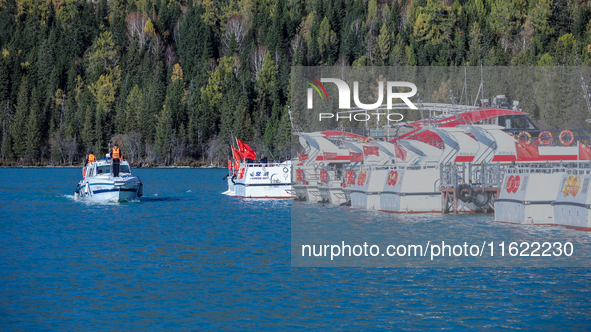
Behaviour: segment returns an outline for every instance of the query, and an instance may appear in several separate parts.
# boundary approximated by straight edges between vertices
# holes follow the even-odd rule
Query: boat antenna
[[[461,95],[459,104],[462,105],[462,103],[464,95],[466,96],[465,104],[469,104],[468,98],[468,94],[467,75],[467,69],[465,64],[464,67],[464,82]]]
[[[582,83],[581,87],[582,87],[584,95],[584,99],[585,99],[588,111],[591,113],[591,97],[589,93],[588,87],[585,82],[584,79],[583,75],[581,73],[581,79]],[[587,119],[586,121],[587,123],[591,123],[591,119]]]
[[[478,101],[479,100],[478,98],[480,94],[482,95],[482,99],[484,102],[484,85],[483,70],[482,61],[480,65],[481,73],[481,78],[479,88],[475,99],[474,106],[475,108]],[[480,105],[484,106],[483,103]]]

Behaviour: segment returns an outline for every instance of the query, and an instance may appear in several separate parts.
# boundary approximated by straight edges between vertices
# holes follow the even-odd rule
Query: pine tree
[[[26,147],[26,143],[25,139],[26,135],[27,115],[29,114],[29,99],[27,87],[27,78],[23,75],[19,89],[15,114],[11,129],[12,141],[12,147],[15,157],[20,158],[24,157]]]
[[[172,125],[173,120],[172,117],[172,113],[169,107],[165,103],[159,116],[156,137],[156,143],[159,151],[164,160],[165,165],[169,163],[171,158],[171,143],[172,137],[174,133]]]
[[[134,132],[140,132],[140,127],[142,112],[144,108],[144,95],[142,91],[137,84],[135,85],[129,94],[126,101],[125,118],[125,122],[126,126],[125,130],[129,133]]]
[[[30,112],[28,116],[28,120],[26,130],[26,157],[32,159],[37,159],[39,156],[39,150],[41,139],[41,113],[39,107],[39,101],[37,97],[37,91],[34,87],[31,94],[30,103]]]
[[[82,142],[83,142],[85,150],[87,151],[92,149],[96,140],[95,137],[94,115],[93,108],[89,105],[85,108],[85,113],[83,127],[81,133]]]
[[[390,53],[390,34],[386,25],[387,24],[383,24],[382,28],[381,28],[377,43],[378,43],[378,48],[380,52],[381,58],[377,60],[379,60],[379,64],[383,64],[381,65],[387,64],[389,55]]]
[[[10,102],[8,99],[2,109],[1,124],[0,122],[2,133],[1,139],[0,154],[2,158],[12,158],[12,141],[11,132],[12,112]]]

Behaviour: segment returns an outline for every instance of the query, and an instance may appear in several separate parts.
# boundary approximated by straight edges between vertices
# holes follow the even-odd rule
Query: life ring
[[[231,160],[228,160],[228,171],[231,172],[233,164]]]
[[[515,193],[516,193],[520,186],[520,176],[518,175],[516,176],[515,176],[513,189],[512,192]]]
[[[571,181],[571,186],[570,193],[572,196],[576,196],[578,194],[581,184],[581,178],[578,176]]]
[[[507,182],[506,187],[507,193],[512,193],[515,185],[515,176],[511,175],[513,176],[510,176]]]
[[[396,171],[390,171],[388,178],[388,182],[387,182],[389,186],[393,186],[396,185],[398,176],[398,172]]]
[[[83,179],[85,179],[86,168],[84,166],[83,171]]]
[[[525,144],[531,144],[531,135],[529,132],[523,131],[517,135],[517,137],[520,141],[523,139]]]
[[[297,169],[296,172],[296,180],[298,183],[303,181],[303,170],[301,169]]]
[[[367,176],[367,171],[363,170],[364,171],[361,171],[357,180],[357,184],[360,186],[364,186]]]
[[[239,173],[238,175],[239,179],[243,179],[245,174],[245,168],[240,168]]]
[[[240,168],[240,161],[238,160],[237,159],[234,163],[234,169],[237,170]]]
[[[563,186],[562,190],[564,197],[567,197],[571,192],[571,182],[573,182],[574,178],[575,177],[571,176],[569,177],[568,177]]]
[[[326,183],[328,179],[328,174],[326,170],[322,169],[320,172],[320,178],[321,182]]]
[[[539,143],[543,145],[549,145],[551,144],[553,140],[553,136],[551,132],[549,131],[543,131],[539,133],[538,138]]]
[[[348,184],[352,184],[352,186],[355,182],[356,178],[356,173],[354,171],[350,171],[350,174]]]
[[[567,146],[573,143],[574,139],[574,134],[569,130],[564,130],[560,133],[559,138],[559,140],[561,144]],[[571,138],[567,141],[564,140],[564,137],[567,133],[570,137]]]
[[[287,167],[284,167],[283,170],[284,173],[288,173],[289,171]]]

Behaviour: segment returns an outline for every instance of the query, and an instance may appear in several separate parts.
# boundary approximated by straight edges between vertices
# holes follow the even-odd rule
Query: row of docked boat
[[[433,105],[440,114],[427,119],[398,125],[395,134],[378,137],[368,137],[344,131],[295,132],[301,148],[297,158],[284,164],[241,164],[229,173],[227,193],[242,197],[263,197],[292,198],[302,201],[327,203],[395,213],[438,213],[494,212],[494,221],[513,223],[559,225],[584,230],[591,230],[591,197],[588,193],[591,176],[591,150],[570,130],[556,132],[540,130],[521,110],[502,108],[477,108],[463,107],[458,113],[458,105]]]

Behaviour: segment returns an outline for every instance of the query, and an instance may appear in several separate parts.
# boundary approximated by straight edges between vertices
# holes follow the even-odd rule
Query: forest
[[[112,143],[119,143],[127,159],[137,166],[213,164],[231,156],[230,146],[237,136],[271,160],[290,156],[291,126],[288,108],[291,99],[290,74],[292,66],[584,66],[591,65],[591,9],[588,1],[556,0],[283,0],[0,0],[0,162],[4,165],[70,165],[82,162],[90,150],[101,157]],[[536,121],[545,121],[538,113]]]

